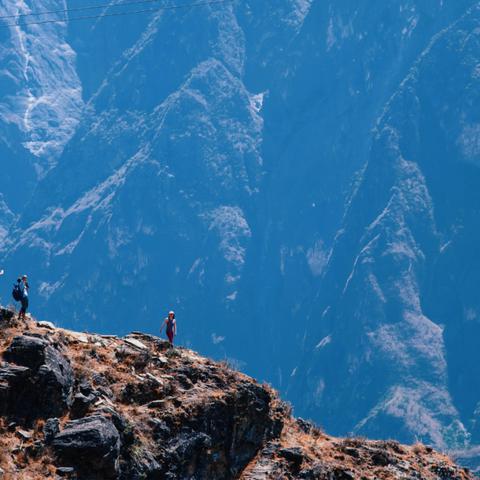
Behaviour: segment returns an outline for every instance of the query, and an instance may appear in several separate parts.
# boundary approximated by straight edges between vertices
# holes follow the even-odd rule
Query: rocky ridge
[[[167,342],[150,335],[134,332],[124,337],[80,333],[56,327],[48,322],[38,322],[31,318],[19,325],[12,310],[1,308],[0,313],[0,448],[0,479],[66,478],[91,480],[100,479],[280,479],[421,479],[466,480],[474,477],[467,470],[457,467],[445,456],[423,445],[405,446],[393,441],[369,441],[359,438],[339,439],[327,435],[311,423],[292,417],[289,406],[280,400],[273,389],[231,369],[226,363],[216,363],[184,348],[170,349]]]

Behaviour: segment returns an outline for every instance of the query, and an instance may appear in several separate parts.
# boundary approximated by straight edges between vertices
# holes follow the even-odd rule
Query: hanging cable
[[[69,23],[73,21],[80,20],[96,19],[110,17],[122,16],[154,12],[168,10],[185,9],[220,4],[232,2],[234,0],[209,0],[211,1],[166,6],[140,10],[123,12],[115,12],[98,15],[90,15],[54,20],[44,20],[32,22],[22,22],[6,24],[0,27],[7,28],[14,27],[18,27],[30,25],[37,25],[53,23]]]
[[[0,20],[4,19],[19,18],[47,15],[54,14],[75,12],[106,8],[114,8],[133,5],[150,3],[162,1],[160,0],[137,0],[135,1],[130,1],[121,3],[113,4],[112,3],[108,4],[91,5],[87,6],[69,8],[67,9],[53,10],[41,12],[37,11],[29,13],[26,13],[11,15],[0,16]]]

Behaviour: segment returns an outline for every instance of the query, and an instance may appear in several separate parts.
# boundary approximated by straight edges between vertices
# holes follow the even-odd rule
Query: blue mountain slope
[[[348,206],[342,230],[337,237],[317,300],[311,311],[312,327],[316,332],[305,356],[310,359],[296,373],[294,396],[307,414],[323,412],[329,426],[368,435],[394,435],[409,441],[419,437],[445,448],[463,449],[479,440],[476,428],[478,391],[478,351],[475,340],[479,333],[476,320],[477,296],[472,286],[478,282],[479,269],[474,246],[478,237],[479,173],[475,166],[477,82],[479,9],[475,7],[458,21],[439,33],[421,55],[387,105],[375,129],[371,151],[358,188]]]

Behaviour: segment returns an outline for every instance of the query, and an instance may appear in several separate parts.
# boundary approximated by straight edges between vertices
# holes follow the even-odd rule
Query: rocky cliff
[[[361,439],[339,439],[328,436],[311,423],[291,417],[289,406],[280,400],[271,388],[233,370],[226,363],[216,363],[184,348],[171,349],[167,343],[156,337],[136,332],[123,337],[81,333],[54,327],[52,323],[29,320],[18,323],[10,310],[0,309],[0,352],[2,356],[0,367],[0,479],[72,478],[89,480],[100,479],[305,479],[327,479],[332,480],[410,478],[456,480],[473,478],[466,469],[458,468],[446,457],[423,445],[405,446],[393,441],[374,442]]]

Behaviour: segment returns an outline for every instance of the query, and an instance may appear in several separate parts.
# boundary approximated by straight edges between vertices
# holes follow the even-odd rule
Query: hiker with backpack
[[[172,310],[168,314],[168,316],[164,321],[160,329],[160,334],[165,326],[166,328],[166,334],[168,338],[170,345],[173,346],[173,340],[177,333],[175,314]]]
[[[22,275],[24,276],[18,278],[16,283],[13,288],[12,295],[15,301],[21,302],[21,308],[19,314],[18,319],[25,319],[26,312],[28,308],[29,304],[29,286],[28,282],[27,275]]]

